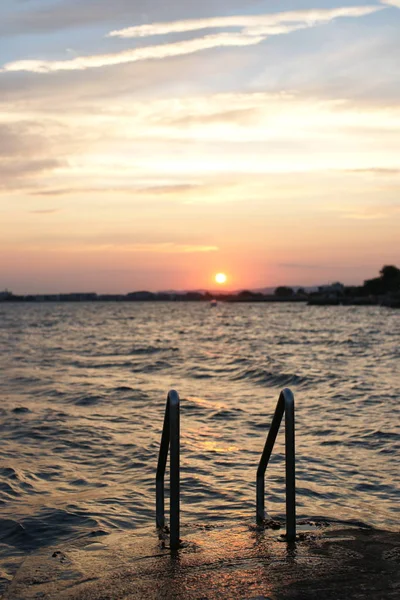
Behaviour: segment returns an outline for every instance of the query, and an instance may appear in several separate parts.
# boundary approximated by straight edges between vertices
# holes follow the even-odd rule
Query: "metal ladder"
[[[161,529],[165,529],[165,505],[164,482],[168,452],[170,448],[170,550],[177,550],[180,545],[180,402],[179,395],[174,389],[168,392],[156,476],[156,526]],[[296,540],[295,473],[295,439],[294,396],[290,389],[286,388],[281,391],[262,455],[257,469],[256,490],[256,515],[258,524],[263,524],[266,518],[265,509],[265,474],[284,413],[285,415],[285,448],[286,470],[286,538],[289,543]]]

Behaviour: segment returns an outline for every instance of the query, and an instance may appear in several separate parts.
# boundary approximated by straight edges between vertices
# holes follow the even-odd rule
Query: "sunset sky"
[[[400,0],[362,2],[355,0],[142,0],[9,0],[0,3],[0,291],[6,287],[16,293],[77,291],[122,292],[145,290],[214,288],[214,274],[227,273],[227,290],[282,285],[311,285],[331,282],[358,283],[377,274],[382,264],[400,264]]]

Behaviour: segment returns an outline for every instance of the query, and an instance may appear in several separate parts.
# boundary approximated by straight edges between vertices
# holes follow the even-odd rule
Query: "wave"
[[[3,549],[38,548],[67,537],[89,536],[154,523],[154,482],[168,388],[176,388],[181,396],[182,525],[196,519],[208,526],[211,521],[253,514],[255,495],[255,473],[280,388],[293,387],[296,399],[298,498],[299,514],[364,518],[379,527],[398,527],[396,484],[400,446],[396,429],[398,405],[398,341],[400,320],[392,313],[310,311],[308,307],[220,305],[218,311],[205,311],[201,304],[135,305],[100,305],[90,305],[1,307],[6,317],[0,324],[1,361],[0,454],[0,540]],[[284,506],[283,436],[280,432],[267,475],[268,502],[275,516]],[[46,326],[53,318],[59,326]],[[33,330],[29,324],[34,321],[39,325]]]
[[[294,386],[302,386],[302,387],[310,385],[314,381],[309,377],[301,376],[296,374],[286,373],[275,373],[259,368],[252,368],[243,370],[235,376],[231,377],[235,381],[243,381],[248,380],[261,385],[267,384],[276,387],[283,387],[291,385]]]
[[[40,510],[37,514],[19,519],[0,519],[0,542],[27,551],[33,551],[39,548],[51,545],[62,539],[66,539],[74,537],[77,533],[83,530],[87,532],[98,528],[99,524],[95,519],[83,511],[77,512],[70,512],[66,510],[47,507]]]

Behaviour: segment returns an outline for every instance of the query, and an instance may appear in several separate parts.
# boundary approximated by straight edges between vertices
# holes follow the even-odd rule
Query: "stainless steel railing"
[[[174,389],[168,393],[158,461],[156,477],[156,523],[158,528],[165,528],[165,504],[164,481],[168,452],[170,448],[170,546],[172,550],[178,549],[180,544],[180,401],[178,393]]]
[[[295,486],[295,430],[294,397],[290,389],[286,388],[281,391],[267,438],[257,471],[256,488],[257,486],[256,499],[257,523],[262,524],[266,518],[265,509],[265,473],[275,442],[284,413],[285,415],[285,452],[286,474],[286,537],[287,541],[294,541],[296,538],[296,509]]]
[[[179,394],[174,390],[168,392],[159,454],[156,477],[156,523],[158,528],[165,528],[165,498],[164,483],[168,452],[170,452],[170,546],[173,551],[180,547],[180,403]],[[294,541],[296,537],[295,471],[295,433],[294,396],[290,389],[286,388],[281,391],[267,438],[258,467],[256,486],[257,490],[256,505],[257,523],[261,524],[266,520],[265,505],[265,474],[272,452],[284,413],[285,415],[285,451],[286,473],[286,535],[287,541]]]

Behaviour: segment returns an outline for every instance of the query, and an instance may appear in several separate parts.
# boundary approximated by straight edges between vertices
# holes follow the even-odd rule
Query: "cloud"
[[[144,3],[131,0],[50,0],[46,2],[29,2],[20,0],[18,10],[13,7],[5,12],[0,21],[0,36],[8,36],[16,34],[37,34],[50,33],[62,30],[86,28],[97,24],[113,22],[119,24],[129,22],[141,22],[145,20],[178,18],[182,13],[189,14],[205,15],[217,11],[222,11],[226,9],[226,0],[202,0],[201,4],[196,0],[174,0],[174,2],[165,2],[165,0],[148,0]],[[230,0],[229,5],[230,10],[239,10],[243,5],[243,0]],[[13,0],[7,0],[0,3],[3,11],[3,3],[6,8],[13,4]]]
[[[321,268],[321,264],[315,264],[293,263],[278,263],[277,267],[288,269],[299,269],[301,270],[305,269],[310,270],[319,269]],[[329,268],[328,266],[324,264],[323,267],[325,268]]]
[[[126,38],[145,37],[197,31],[204,29],[235,28],[245,28],[244,33],[250,35],[273,35],[281,33],[286,33],[287,29],[278,27],[283,24],[294,23],[299,25],[310,26],[320,23],[325,23],[339,17],[361,17],[380,11],[382,7],[376,6],[357,6],[332,9],[294,11],[278,13],[255,15],[240,15],[221,17],[215,17],[203,19],[194,19],[171,22],[147,24],[111,31],[107,36]]]
[[[145,187],[139,187],[132,189],[130,189],[136,193],[143,194],[157,195],[174,194],[184,194],[191,191],[200,189],[204,187],[203,185],[199,184],[184,183],[180,184],[176,183],[177,184],[166,185],[156,185]]]
[[[160,123],[176,126],[207,125],[226,123],[235,123],[243,125],[254,124],[261,116],[262,111],[260,106],[240,107],[229,110],[220,110],[216,112],[210,112],[184,115],[180,116],[172,116],[170,120],[164,116],[160,116]]]
[[[99,109],[57,115],[58,126],[50,111],[43,120],[42,138],[47,142],[37,155],[31,147],[23,156],[6,158],[1,164],[7,175],[8,186],[26,188],[30,173],[32,186],[29,192],[37,197],[52,197],[76,194],[94,201],[99,194],[119,197],[120,201],[144,204],[150,200],[161,204],[187,202],[226,201],[246,196],[246,190],[221,189],[221,181],[215,186],[215,179],[234,174],[313,172],[332,170],[384,169],[387,175],[400,167],[397,155],[400,114],[399,108],[363,108],[342,100],[330,101],[290,94],[242,93],[203,94],[162,99],[119,98],[113,103],[103,103]],[[24,111],[10,104],[9,119],[17,120]],[[29,117],[40,122],[41,114],[32,110]],[[60,108],[55,101],[55,111]],[[18,134],[23,137],[23,127]]]
[[[68,188],[63,188],[61,189],[43,189],[31,191],[29,195],[36,196],[45,197],[50,196],[48,197],[68,195],[74,193],[87,192],[94,191],[89,188],[85,189],[85,188],[80,189]]]
[[[37,154],[44,148],[43,127],[34,122],[27,120],[22,120],[12,123],[0,123],[0,157],[15,157],[17,156]]]
[[[154,59],[160,59],[191,54],[199,51],[221,47],[255,45],[266,39],[261,36],[248,36],[240,34],[224,34],[211,35],[191,40],[127,50],[111,54],[82,56],[70,60],[58,61],[36,60],[24,60],[7,63],[0,71],[4,72],[27,71],[38,73],[50,73],[59,71],[80,70],[103,67]]]
[[[0,73],[0,110],[14,113],[19,109],[21,114],[34,108],[37,113],[71,115],[80,111],[93,116],[115,108],[133,98],[153,100],[163,98],[176,102],[176,98],[228,90],[248,90],[274,93],[289,89],[302,97],[346,98],[354,100],[359,107],[399,105],[400,88],[397,84],[400,74],[400,63],[396,58],[398,54],[398,32],[393,22],[397,14],[394,9],[385,12],[385,22],[376,27],[374,19],[352,20],[342,27],[331,27],[329,31],[318,28],[310,30],[297,41],[294,51],[290,50],[294,41],[287,36],[277,37],[268,46],[229,47],[207,52],[200,52],[162,60],[141,61],[94,69],[55,72],[51,75],[23,72]],[[76,141],[80,140],[86,128],[82,128]]]
[[[11,109],[8,114],[6,112],[1,115],[6,122],[0,122],[0,190],[6,191],[10,190],[27,189],[42,176],[45,176],[57,169],[68,165],[65,146],[67,135],[65,126],[48,118],[40,119],[29,118],[23,113],[13,118]]]
[[[47,197],[60,196],[76,194],[124,194],[153,196],[172,195],[179,195],[202,189],[204,190],[206,186],[202,184],[192,183],[177,183],[173,184],[166,184],[146,186],[138,186],[133,183],[131,187],[126,186],[122,187],[121,186],[113,187],[108,186],[98,187],[76,187],[52,189],[41,189],[32,191],[30,195],[34,196]]]
[[[203,253],[214,252],[219,250],[218,246],[208,245],[202,245],[182,244],[170,242],[164,243],[145,243],[128,245],[123,249],[129,252],[137,252],[171,254]]]
[[[387,205],[380,205],[363,207],[358,210],[353,212],[349,210],[344,213],[342,217],[346,219],[357,220],[376,220],[392,218],[400,216],[400,205],[396,204],[389,204]]]
[[[65,166],[65,162],[55,159],[36,159],[18,160],[0,159],[0,189],[18,189],[21,184],[20,180],[31,176],[36,176],[55,169]]]
[[[114,53],[94,55],[80,56],[67,60],[43,60],[29,59],[16,61],[5,64],[0,72],[7,72],[26,71],[38,73],[53,73],[61,71],[76,71],[148,60],[156,60],[192,54],[201,51],[225,47],[242,47],[256,45],[267,39],[271,35],[278,35],[287,34],[296,30],[328,22],[338,17],[361,17],[383,9],[379,6],[362,6],[325,10],[319,10],[251,16],[225,17],[214,19],[203,19],[150,25],[133,28],[133,37],[141,37],[156,34],[195,31],[202,29],[207,25],[212,28],[239,26],[245,28],[239,32],[225,32],[207,35],[192,39],[125,50]],[[112,31],[109,35],[128,37],[127,30]]]
[[[60,209],[38,209],[29,211],[31,214],[52,214],[60,211],[58,210]]]
[[[143,206],[148,203],[175,206],[183,203],[233,202],[253,194],[259,197],[261,192],[238,187],[233,190],[220,181],[235,174],[317,172],[332,170],[384,170],[381,175],[389,175],[399,168],[397,148],[400,129],[400,109],[393,107],[377,108],[361,107],[342,100],[330,101],[290,94],[246,93],[228,93],[216,94],[208,93],[161,99],[142,99],[118,97],[113,103],[100,103],[90,110],[59,113],[56,120],[49,107],[45,118],[33,107],[17,107],[10,103],[8,119],[14,121],[6,131],[10,133],[7,144],[10,154],[0,163],[3,173],[2,188],[23,190],[36,197],[80,196],[92,204],[102,194],[101,204],[105,204],[113,197],[124,204]],[[19,155],[15,155],[16,131],[22,144],[28,141],[27,127],[15,129],[13,124],[22,117],[41,124],[40,136],[43,146],[32,144]],[[54,102],[54,110],[59,111],[59,104]]]
[[[126,254],[130,253],[135,254],[188,254],[217,252],[220,248],[214,245],[188,244],[173,242],[152,242],[122,243],[119,241],[112,243],[99,243],[94,240],[90,240],[87,236],[83,238],[76,240],[72,238],[66,239],[62,239],[58,238],[53,240],[47,236],[45,245],[50,244],[54,250],[73,253],[81,253],[83,249],[87,253],[119,252]],[[43,246],[43,242],[41,239],[37,241],[31,240],[31,249]]]
[[[347,170],[346,172],[358,173],[363,174],[370,174],[382,176],[387,176],[400,175],[400,168],[394,168],[386,167],[388,168],[380,167],[370,167],[372,168],[355,169]]]
[[[400,0],[380,0],[382,4],[395,7],[400,8]]]

